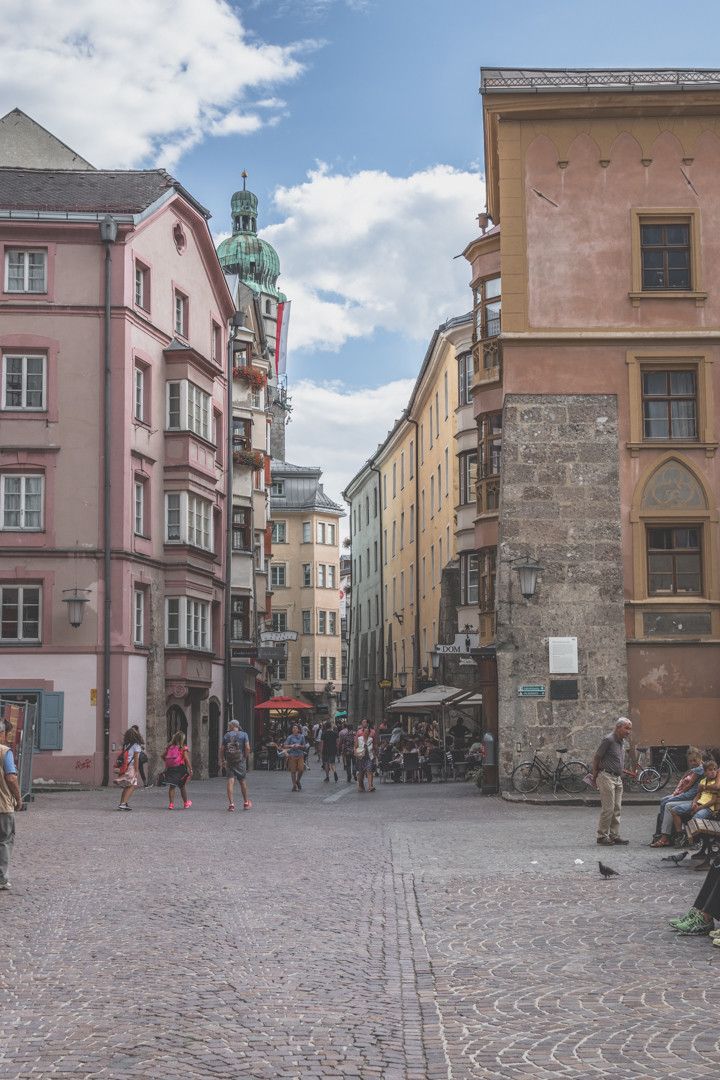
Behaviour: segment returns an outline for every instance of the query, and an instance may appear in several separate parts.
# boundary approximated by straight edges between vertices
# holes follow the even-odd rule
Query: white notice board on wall
[[[578,674],[578,649],[576,637],[552,637],[548,639],[549,645],[549,673],[554,674]]]

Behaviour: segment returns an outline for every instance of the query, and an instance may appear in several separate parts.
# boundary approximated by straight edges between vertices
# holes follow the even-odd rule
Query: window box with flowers
[[[257,470],[262,469],[264,465],[264,454],[260,451],[245,450],[241,449],[233,451],[233,462],[239,465],[243,465],[252,469]]]
[[[254,390],[262,390],[267,384],[267,374],[259,368],[250,365],[248,366],[233,367],[233,377],[245,382]]]

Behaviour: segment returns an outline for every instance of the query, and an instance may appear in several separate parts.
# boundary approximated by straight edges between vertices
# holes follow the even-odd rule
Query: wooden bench
[[[693,843],[699,838],[701,842],[700,854],[703,858],[703,861],[720,858],[720,819],[698,819],[694,818],[686,825],[686,831],[689,842]]]

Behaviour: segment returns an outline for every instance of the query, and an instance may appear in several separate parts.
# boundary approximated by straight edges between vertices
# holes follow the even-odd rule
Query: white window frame
[[[284,480],[271,480],[270,491],[270,496],[284,497],[285,491],[285,484]]]
[[[302,543],[312,543],[312,524],[310,521],[302,522]]]
[[[213,505],[211,501],[189,492],[165,492],[165,543],[172,544],[176,543],[185,544],[210,552],[214,551],[214,536]]]
[[[187,339],[188,333],[189,302],[187,296],[178,289],[174,290],[174,313],[173,324],[175,334]]]
[[[281,561],[280,563],[273,561],[271,564],[271,588],[283,588],[287,587],[287,563]]]
[[[324,564],[318,563],[317,568],[317,588],[325,588],[326,576],[326,565]]]
[[[326,527],[327,544],[333,546],[335,545],[336,527],[334,523],[328,523]]]
[[[283,610],[281,611],[273,611],[271,618],[271,628],[273,632],[283,632],[288,630],[287,621],[287,611]]]
[[[317,631],[318,635],[327,635],[327,612],[320,608],[317,613],[318,617],[318,629]]]
[[[327,588],[336,588],[336,583],[335,566],[332,564],[327,564]]]
[[[304,635],[308,635],[312,634],[312,611],[308,609],[302,610],[302,632]]]
[[[271,522],[272,536],[272,544],[283,544],[287,543],[287,522],[284,520],[274,520]]]
[[[337,676],[337,665],[335,656],[329,656],[328,659],[328,678],[331,682],[336,680]]]
[[[149,291],[147,287],[149,283],[149,268],[138,260],[135,260],[134,273],[134,306],[141,308],[144,312],[149,312]]]
[[[311,681],[312,676],[311,673],[311,656],[301,656],[301,681]]]
[[[328,626],[327,633],[332,636],[337,636],[337,612],[333,611],[329,611],[327,614]]]
[[[141,422],[145,423],[145,383],[146,369],[142,366],[136,363],[134,369],[134,386],[133,401],[134,419]]]
[[[145,482],[137,479],[134,482],[134,499],[133,512],[134,534],[140,536],[144,536],[145,512]]]
[[[210,610],[210,603],[183,596],[165,597],[165,643],[167,648],[184,648],[211,651],[212,645]]]
[[[38,585],[16,585],[7,583],[0,587],[0,641],[4,644],[30,642],[39,643],[42,639],[42,587]],[[16,636],[12,637],[2,637],[2,625],[6,621],[3,614],[6,602],[6,593],[16,590],[18,594],[17,601],[18,616],[15,627],[21,632]],[[37,593],[37,634],[33,636],[24,634],[26,593]],[[28,597],[27,604],[35,604]]]
[[[211,396],[195,384],[187,380],[171,380],[166,383],[166,431],[188,431],[209,442],[213,441],[211,402]]]
[[[303,587],[312,587],[312,563],[302,564],[303,578]]]
[[[133,599],[133,645],[142,647],[144,645],[145,631],[145,590],[141,588],[135,588]]]
[[[35,473],[5,473],[0,476],[0,528],[4,531],[24,531],[41,532],[44,527],[44,500],[45,488],[43,475]],[[27,504],[28,497],[33,498],[39,495],[39,510],[28,509]],[[7,502],[9,498],[19,496],[19,506],[15,509],[8,509]],[[8,481],[19,482],[19,491],[13,492],[8,492]],[[28,481],[38,482],[39,490],[35,492],[28,492]],[[37,523],[27,524],[26,517],[31,514],[39,514]],[[15,514],[19,515],[18,523],[14,524],[9,523],[8,517]]]
[[[20,294],[41,295],[47,293],[48,271],[48,254],[47,249],[37,248],[22,248],[8,247],[5,251],[5,292],[16,295]],[[30,288],[30,255],[42,255],[42,288]],[[13,255],[22,256],[22,272],[23,282],[21,288],[10,287],[10,262]]]
[[[326,526],[324,522],[316,522],[316,538],[318,544],[325,544]]]
[[[47,356],[43,354],[29,354],[10,352],[4,352],[2,360],[2,409],[10,411],[47,411]],[[28,390],[28,360],[40,360],[42,368],[41,375],[42,380],[41,399],[41,405],[27,405],[28,393],[37,393],[37,390]],[[8,403],[9,392],[16,393],[17,391],[8,391],[8,361],[21,361],[21,369],[20,373],[21,383],[20,392],[22,402],[18,405],[12,405]]]
[[[327,671],[328,671],[328,656],[319,656],[319,677],[320,681],[327,681],[328,679]]]

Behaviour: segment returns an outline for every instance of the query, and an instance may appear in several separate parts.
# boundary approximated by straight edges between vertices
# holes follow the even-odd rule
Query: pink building
[[[35,777],[99,783],[108,777],[123,730],[135,722],[145,731],[151,760],[163,749],[169,732],[186,729],[196,768],[201,775],[217,755],[223,687],[226,343],[228,321],[235,309],[208,230],[208,213],[166,171],[96,171],[83,165],[57,168],[0,168],[0,251],[3,277],[0,298],[1,393],[0,402],[0,698],[27,699],[37,706]],[[110,546],[109,733],[104,725],[104,621],[106,541]],[[104,531],[105,329],[109,330],[109,534]],[[80,626],[70,626],[66,600],[76,592],[86,601]],[[110,214],[118,230],[113,241],[101,239],[101,223]],[[106,258],[110,279],[110,320],[105,309]]]

